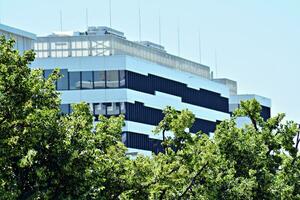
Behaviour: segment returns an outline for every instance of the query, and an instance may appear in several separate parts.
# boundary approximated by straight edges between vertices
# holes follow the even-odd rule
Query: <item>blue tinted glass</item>
[[[83,71],[82,74],[82,80],[81,85],[82,89],[92,89],[93,87],[93,72],[91,71]]]
[[[94,71],[94,88],[105,88],[105,71]]]
[[[68,73],[67,69],[63,69],[59,71],[61,72],[59,73],[63,76],[57,81],[57,89],[60,90],[68,90]]]
[[[61,113],[64,114],[69,114],[70,112],[69,106],[70,108],[69,104],[61,104],[60,107]]]
[[[69,72],[69,84],[70,90],[80,89],[81,85],[80,87],[80,72]]]
[[[106,86],[109,88],[115,88],[119,87],[119,72],[117,70],[113,70],[111,71],[107,71],[106,74]]]

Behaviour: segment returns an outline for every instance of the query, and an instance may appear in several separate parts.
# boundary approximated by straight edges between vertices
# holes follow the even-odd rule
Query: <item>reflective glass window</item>
[[[107,115],[119,115],[120,113],[120,103],[111,103],[107,104]]]
[[[61,113],[64,114],[69,114],[70,112],[70,105],[68,104],[61,104],[60,107]]]
[[[105,71],[95,71],[94,74],[94,88],[105,88]]]
[[[120,104],[120,110],[121,114],[125,114],[126,112],[125,104],[126,103],[122,102]]]
[[[60,73],[62,77],[57,81],[57,89],[60,90],[68,90],[68,73],[67,69],[62,69],[61,68]]]
[[[106,80],[107,78],[106,86],[109,88],[115,88],[119,87],[119,74],[117,70],[113,70],[111,71],[107,71],[106,74]]]
[[[69,82],[70,90],[80,89],[81,85],[80,87],[80,72],[69,72]]]
[[[102,103],[95,103],[94,106],[94,114],[97,115],[106,115],[106,105]]]
[[[45,71],[44,69],[44,78],[46,79],[50,76],[53,71],[52,69],[48,70],[50,69],[46,69]]]
[[[83,71],[81,76],[82,76],[81,88],[84,89],[92,89],[93,87],[93,72],[91,71]]]
[[[125,87],[125,71],[124,70],[120,70],[119,73],[120,81],[119,86],[121,87]]]

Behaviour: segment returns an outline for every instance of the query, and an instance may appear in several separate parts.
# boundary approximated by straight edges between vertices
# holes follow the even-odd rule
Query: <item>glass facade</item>
[[[91,109],[91,113],[95,116],[103,115],[108,116],[116,115],[125,114],[126,112],[125,102],[108,102],[110,103],[104,102],[106,103],[93,103],[89,104]],[[64,114],[68,114],[72,112],[72,109],[70,104],[62,104],[60,105],[61,113]]]
[[[70,105],[68,104],[61,104],[60,107],[61,113],[64,114],[69,114],[70,112]]]
[[[115,88],[125,87],[126,82],[125,79],[125,71],[123,70],[117,71],[119,70],[103,71],[93,71],[71,72],[67,72],[69,71],[65,69],[61,69],[63,70],[60,70],[61,78],[57,81],[56,86],[57,90],[68,90],[91,89]],[[52,69],[50,70],[44,70],[44,78],[48,78],[50,74],[51,74],[53,70]]]
[[[105,82],[106,78],[104,77],[106,77],[105,73],[106,75],[105,71],[95,71],[94,74],[94,88],[97,89],[105,88]]]
[[[57,82],[57,89],[60,90],[67,90],[69,89],[68,85],[69,87],[69,82],[68,84],[69,79],[69,75],[68,70],[64,69],[61,69],[60,72],[61,77]]]
[[[81,84],[81,88],[84,89],[93,89],[93,72],[91,71],[87,71],[85,72],[81,72],[81,79],[82,77]]]
[[[114,71],[107,71],[106,74],[106,84],[107,88],[115,88],[119,87],[119,72],[116,70],[112,70]]]
[[[69,72],[69,89],[72,90],[81,89],[81,73],[79,72]]]

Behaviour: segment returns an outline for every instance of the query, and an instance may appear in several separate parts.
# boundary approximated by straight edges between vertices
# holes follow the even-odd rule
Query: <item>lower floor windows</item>
[[[123,114],[127,113],[126,112],[125,102],[112,102],[110,103],[93,103],[89,104],[90,106],[91,112],[97,119],[97,116],[101,115],[108,116],[113,116]],[[60,108],[62,114],[68,114],[72,112],[72,106],[69,104],[62,104],[61,103]]]

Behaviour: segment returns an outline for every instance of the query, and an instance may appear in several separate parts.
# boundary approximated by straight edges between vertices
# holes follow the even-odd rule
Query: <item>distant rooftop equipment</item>
[[[55,32],[50,35],[42,37],[37,37],[37,40],[34,45],[34,49],[38,58],[57,58],[70,57],[93,56],[127,55],[139,58],[182,71],[188,72],[205,78],[210,80],[210,67],[167,53],[163,46],[147,41],[133,41],[127,40],[123,32],[104,26],[89,26],[86,31],[71,31]]]
[[[127,39],[126,38],[123,32],[117,30],[104,26],[89,26],[87,30],[88,31],[83,32],[77,31],[66,31],[54,32],[50,35],[48,36],[55,36],[53,37],[60,36],[62,37],[67,36],[82,36],[87,35],[100,36],[109,35],[113,35],[120,38],[125,39]]]
[[[120,31],[113,29],[109,27],[103,26],[91,26],[89,27],[88,28],[87,35],[102,35],[109,34],[125,39],[124,33]]]
[[[138,42],[138,43],[150,48],[151,48],[164,52],[166,52],[165,48],[161,45],[153,43],[154,42],[146,41],[142,41]]]

